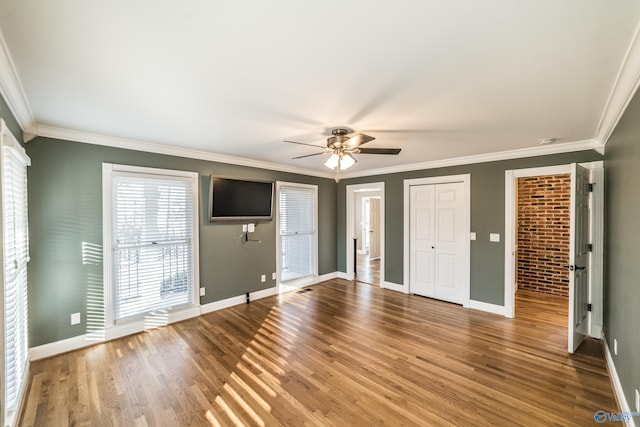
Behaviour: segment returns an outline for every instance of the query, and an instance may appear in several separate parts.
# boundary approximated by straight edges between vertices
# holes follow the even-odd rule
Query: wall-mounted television
[[[209,222],[257,222],[272,221],[274,182],[241,180],[210,176],[209,207]]]

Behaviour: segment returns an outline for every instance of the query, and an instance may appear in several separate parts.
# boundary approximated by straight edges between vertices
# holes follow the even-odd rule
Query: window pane
[[[193,221],[192,182],[186,179],[126,173],[120,174],[116,172],[113,177],[113,252],[115,320],[142,315],[157,310],[193,304]]]
[[[279,193],[279,222],[280,244],[280,261],[282,281],[286,281],[314,274],[316,211],[315,199],[316,188],[281,186]]]

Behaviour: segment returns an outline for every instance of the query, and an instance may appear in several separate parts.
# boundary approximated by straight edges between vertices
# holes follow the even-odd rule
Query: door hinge
[[[593,183],[589,183],[588,186],[588,192],[593,192],[593,188],[594,184]]]
[[[588,244],[587,247],[589,252],[593,252],[593,244]]]
[[[587,311],[591,312],[592,310],[592,305],[593,304],[590,303],[586,304],[586,307]]]

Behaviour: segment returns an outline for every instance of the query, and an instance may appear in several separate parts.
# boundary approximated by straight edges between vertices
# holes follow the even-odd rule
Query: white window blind
[[[288,186],[279,186],[279,221],[281,278],[283,282],[307,276],[314,274],[316,238],[316,188]]]
[[[197,212],[193,196],[195,190],[192,178],[114,171],[112,175],[112,246],[114,317],[116,322],[129,318],[142,316],[158,310],[169,310],[194,304],[194,216]]]
[[[28,233],[27,181],[27,166],[31,163],[23,149],[2,122],[2,190],[3,281],[4,303],[3,311],[4,317],[4,363],[5,423],[10,425],[15,421],[20,399],[25,382],[28,365],[27,292],[27,264],[29,260]]]

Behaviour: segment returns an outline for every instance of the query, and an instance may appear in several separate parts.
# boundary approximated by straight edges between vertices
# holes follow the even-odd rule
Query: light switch
[[[500,242],[500,234],[498,233],[490,233],[490,242]]]
[[[470,240],[475,241],[477,237],[476,234],[476,232],[471,232],[470,235]]]
[[[255,232],[255,224],[253,223],[249,223],[248,226],[248,232],[251,233]]]
[[[242,232],[245,233],[247,232],[247,224],[243,224],[242,227]]]

